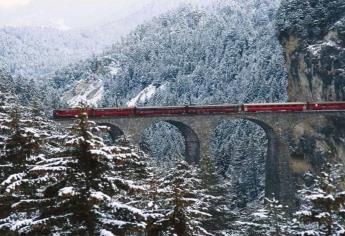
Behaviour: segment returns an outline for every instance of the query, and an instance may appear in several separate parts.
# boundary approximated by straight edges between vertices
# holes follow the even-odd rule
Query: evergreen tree
[[[10,217],[0,220],[0,232],[7,234],[13,233],[29,235],[51,235],[55,234],[70,235],[123,235],[127,233],[143,231],[146,226],[145,222],[148,216],[138,209],[128,204],[131,199],[131,194],[142,190],[141,184],[135,185],[134,177],[140,179],[144,174],[145,164],[142,160],[141,156],[133,152],[131,148],[125,147],[106,147],[101,139],[96,135],[102,128],[98,127],[87,118],[87,107],[83,105],[77,121],[70,129],[70,133],[66,138],[66,147],[51,158],[39,162],[29,171],[30,177],[27,182],[36,184],[35,192],[28,198],[23,198],[13,205]]]
[[[17,194],[11,194],[12,191],[17,188],[19,184],[27,173],[30,164],[32,164],[35,159],[41,144],[42,138],[41,134],[34,129],[30,127],[33,123],[32,120],[26,119],[22,119],[18,107],[11,112],[9,119],[2,120],[2,126],[7,127],[8,132],[8,136],[4,137],[2,143],[3,148],[0,160],[1,165],[0,194],[0,217],[4,217],[8,214],[10,206],[16,199],[22,198],[22,192],[29,191],[30,190],[29,186],[23,186]]]
[[[287,212],[287,208],[282,205],[278,200],[274,198],[270,199],[266,198],[264,207],[260,209],[256,209],[254,213],[249,213],[254,210],[249,208],[241,212],[240,218],[237,222],[237,226],[234,232],[240,232],[239,235],[262,236],[272,236],[291,235],[291,221],[289,216]]]
[[[1,158],[4,154],[4,150],[3,149],[5,145],[5,139],[10,132],[10,127],[7,125],[5,125],[6,121],[7,123],[10,118],[9,117],[9,110],[10,110],[9,106],[8,97],[11,95],[8,93],[2,92],[2,90],[0,90],[0,156]]]
[[[199,169],[181,161],[175,167],[170,170],[168,174],[162,172],[159,176],[153,183],[154,188],[150,193],[151,197],[151,201],[149,205],[156,215],[156,221],[148,225],[152,228],[147,229],[153,235],[158,235],[158,232],[169,235],[187,236],[196,235],[211,235],[203,226],[203,220],[212,216],[207,211],[209,206],[210,198],[212,198],[203,187]]]
[[[17,101],[16,97],[12,95],[13,94],[9,92],[9,89],[4,85],[9,82],[7,80],[8,77],[4,76],[0,69],[0,156],[1,158],[4,146],[4,140],[10,132],[10,127],[6,124],[10,118],[10,112],[13,108]]]
[[[305,185],[303,189],[299,191],[301,202],[301,210],[296,213],[297,218],[298,220],[299,232],[304,235],[345,235],[345,193],[343,184],[345,180],[345,175],[343,166],[338,164],[336,165],[327,164],[326,166],[320,174],[315,176],[309,172],[306,177],[310,179],[314,179],[314,183],[309,186]]]
[[[229,229],[235,218],[235,214],[230,208],[231,202],[230,204],[229,190],[231,189],[226,180],[217,173],[216,168],[210,157],[204,157],[201,161],[201,171],[202,185],[204,189],[207,189],[207,192],[213,197],[209,199],[209,207],[207,211],[211,216],[206,219],[203,224],[206,229],[211,232],[221,232],[222,230]]]

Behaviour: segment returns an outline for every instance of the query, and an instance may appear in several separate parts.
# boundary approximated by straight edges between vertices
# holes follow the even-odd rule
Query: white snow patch
[[[102,223],[109,225],[115,226],[119,228],[125,227],[127,225],[129,225],[127,224],[133,225],[133,222],[128,222],[119,220],[107,219],[101,219]],[[144,223],[136,223],[136,226],[141,228],[144,229],[146,228],[146,224]]]
[[[22,227],[23,226],[32,224],[33,220],[31,219],[23,219],[25,220],[20,220],[16,221],[13,225],[12,223],[11,230],[13,230],[14,231]]]
[[[9,185],[10,184],[17,181],[21,180],[25,175],[24,173],[20,173],[18,174],[14,174],[9,176],[6,180],[1,183],[1,186]]]
[[[111,206],[115,209],[125,209],[133,213],[134,214],[140,215],[146,218],[145,214],[140,209],[127,205],[123,204],[119,202],[114,201],[114,202],[111,203]]]
[[[323,199],[327,199],[333,201],[335,200],[333,196],[331,194],[327,195],[321,194],[314,194],[310,196],[307,196],[307,199],[314,200]]]
[[[308,51],[309,51],[311,52],[313,56],[317,56],[319,55],[322,48],[322,45],[318,44],[314,45],[312,45],[308,46]]]
[[[127,104],[128,107],[133,107],[137,105],[137,104],[141,102],[145,102],[145,101],[150,99],[156,92],[157,91],[157,87],[153,85],[150,85],[147,87],[138,94],[137,96],[130,100]]]
[[[319,234],[317,231],[313,230],[306,230],[308,231],[304,231],[300,234],[303,235],[313,235],[318,236]]]
[[[323,44],[324,45],[334,47],[338,47],[337,43],[331,40],[328,41]]]
[[[312,45],[308,46],[308,52],[309,50],[312,54],[312,55],[316,57],[319,56],[321,51],[324,46],[328,46],[336,48],[339,50],[344,50],[344,48],[340,47],[335,41],[331,40],[328,40],[322,43]]]
[[[102,231],[101,229],[100,236],[116,236],[114,234],[109,231],[108,231],[104,229]]]
[[[256,212],[258,213],[253,213],[253,216],[263,219],[267,219],[268,217],[267,213],[261,212]]]
[[[120,70],[120,68],[115,66],[113,67],[109,67],[109,71],[110,75],[114,76],[117,75]]]
[[[330,216],[330,214],[326,212],[322,212],[317,215],[315,217],[320,219],[325,218],[331,217]]]
[[[105,151],[101,150],[92,149],[91,151],[90,149],[90,153],[93,155],[102,156],[103,157],[108,155]],[[109,155],[110,156],[111,158],[111,155]]]
[[[306,210],[301,210],[303,211],[299,211],[295,214],[297,215],[304,216],[311,216],[312,214],[310,211]]]
[[[73,187],[66,187],[61,189],[60,189],[58,193],[58,194],[60,197],[71,196],[75,196],[77,194]]]
[[[87,80],[80,80],[75,83],[72,87],[63,94],[63,97],[67,104],[72,107],[76,107],[81,101],[85,101],[91,106],[97,106],[99,102],[102,98],[104,93],[104,86],[103,82],[99,79],[89,79]]]
[[[90,198],[96,199],[100,201],[106,200],[110,200],[111,198],[107,195],[101,192],[93,192],[90,194]]]

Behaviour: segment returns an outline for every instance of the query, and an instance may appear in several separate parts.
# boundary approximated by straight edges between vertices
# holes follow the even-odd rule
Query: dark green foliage
[[[261,209],[259,205],[252,206],[242,210],[236,213],[238,220],[233,223],[232,228],[230,232],[235,235],[263,236],[273,236],[290,235],[294,235],[291,229],[292,222],[290,217],[287,212],[288,208],[282,205],[278,200],[274,198],[270,199],[266,198],[264,205]]]
[[[278,33],[280,38],[287,38],[290,36],[295,36],[303,38],[309,38],[310,40],[321,39],[328,33],[331,27],[338,21],[345,16],[345,2],[342,0],[307,0],[303,1],[295,0],[283,0],[278,14],[277,27]]]
[[[32,126],[32,121],[25,120],[21,120],[20,114],[18,108],[14,108],[15,110],[11,113],[10,118],[8,125],[11,131],[11,135],[5,141],[5,154],[6,158],[13,166],[15,173],[24,171],[27,160],[30,157],[39,149],[40,145],[40,137],[37,133],[23,127],[23,126],[28,127]]]
[[[299,232],[303,232],[306,235],[313,235],[308,233],[308,229],[313,229],[317,234],[324,235],[345,235],[345,190],[344,192],[345,173],[342,165],[336,164],[337,165],[327,164],[320,173],[319,175],[313,175],[309,172],[306,176],[306,179],[313,180],[314,183],[310,185],[305,185],[303,189],[299,191],[299,197],[301,201],[301,210],[296,213],[299,225]]]
[[[233,204],[233,199],[231,199],[231,187],[225,178],[224,178],[217,173],[216,168],[213,161],[210,157],[204,157],[201,161],[201,169],[200,167],[202,183],[202,188],[207,190],[207,193],[213,197],[208,199],[209,206],[206,211],[211,215],[203,221],[203,225],[208,231],[213,232],[221,232],[221,230],[232,228],[231,227],[236,216],[235,215],[230,206]]]
[[[7,119],[1,121],[1,126],[7,127],[6,131],[6,135],[0,145],[1,150],[0,163],[1,178],[0,179],[0,218],[8,215],[10,209],[10,205],[14,203],[14,199],[19,199],[23,193],[30,191],[30,186],[25,183],[20,190],[18,195],[9,195],[14,189],[18,188],[18,184],[26,174],[26,173],[30,167],[29,166],[35,158],[42,143],[42,134],[36,132],[35,128],[29,128],[33,126],[33,120],[23,120],[17,106],[11,113]]]
[[[0,232],[5,234],[16,233],[27,235],[50,235],[57,233],[68,235],[95,235],[106,232],[116,235],[122,235],[126,233],[143,231],[145,227],[145,222],[148,215],[143,214],[142,211],[128,204],[133,199],[132,195],[145,189],[139,185],[146,175],[145,168],[146,168],[145,159],[134,153],[129,147],[121,147],[105,146],[102,139],[95,134],[107,127],[97,127],[93,122],[89,121],[86,112],[88,106],[82,105],[80,113],[76,122],[71,128],[69,135],[65,137],[65,148],[60,149],[49,158],[44,158],[28,169],[21,181],[17,183],[18,188],[13,189],[10,196],[15,196],[23,186],[35,186],[28,196],[18,198],[11,208],[10,216],[0,221]]]
[[[163,172],[152,177],[150,187],[151,187],[147,194],[149,208],[149,212],[156,214],[157,218],[152,218],[152,221],[148,223],[147,231],[152,235],[158,235],[159,232],[169,235],[187,236],[198,235],[210,235],[204,227],[203,222],[206,219],[210,218],[211,216],[208,212],[211,206],[211,201],[214,197],[207,192],[203,185],[199,169],[191,166],[184,162],[178,162],[175,167],[170,169],[169,173]]]

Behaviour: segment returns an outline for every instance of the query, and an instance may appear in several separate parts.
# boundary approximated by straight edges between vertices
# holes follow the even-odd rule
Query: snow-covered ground
[[[69,106],[74,107],[78,105],[81,101],[87,101],[90,106],[98,106],[99,101],[102,99],[104,92],[103,82],[101,80],[97,79],[89,79],[87,80],[82,80],[78,81],[69,89],[63,94],[63,97]]]
[[[143,102],[142,103],[149,100],[156,92],[157,91],[157,87],[153,85],[150,85],[143,90],[135,97],[128,102],[127,105],[128,107],[132,107],[136,106],[139,102]]]

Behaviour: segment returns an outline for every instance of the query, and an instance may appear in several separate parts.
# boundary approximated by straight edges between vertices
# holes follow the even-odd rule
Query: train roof
[[[294,102],[278,103],[255,103],[243,104],[246,105],[263,105],[268,106],[273,105],[271,106],[278,105],[297,105],[314,104],[344,104],[345,102],[345,101],[319,101],[315,101],[313,102]]]
[[[285,103],[253,103],[243,104],[246,106],[258,106],[262,105],[267,106],[285,105],[304,105],[307,103],[303,102],[287,102]]]
[[[321,102],[316,101],[312,102],[307,102],[310,104],[344,104],[345,102],[345,101],[329,101]]]
[[[239,104],[217,104],[215,105],[188,105],[170,106],[152,106],[134,107],[120,107],[102,108],[93,108],[96,109],[132,109],[136,108],[139,109],[168,109],[177,108],[194,107],[198,107],[196,108],[205,107],[221,107],[232,106],[236,107],[241,105]]]

